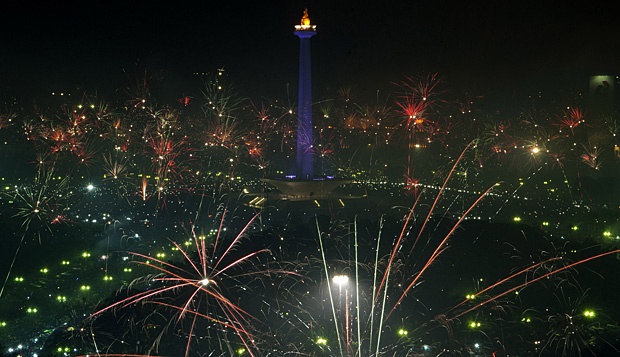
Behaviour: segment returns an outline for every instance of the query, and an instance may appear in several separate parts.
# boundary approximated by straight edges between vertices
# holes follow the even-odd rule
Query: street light
[[[338,285],[339,289],[339,304],[341,303],[342,293],[342,288],[345,287],[345,329],[346,337],[347,351],[350,347],[350,336],[349,321],[348,298],[348,293],[346,288],[348,284],[349,278],[347,275],[336,275],[332,277],[332,282],[337,285]]]
[[[342,286],[347,284],[349,279],[348,276],[344,275],[336,275],[332,278],[332,282],[335,284],[336,284],[341,288]]]

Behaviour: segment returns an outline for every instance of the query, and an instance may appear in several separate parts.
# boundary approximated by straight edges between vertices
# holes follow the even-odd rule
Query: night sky
[[[105,93],[126,87],[130,81],[145,70],[162,77],[171,93],[184,92],[193,72],[212,72],[223,67],[248,97],[285,96],[287,84],[295,87],[297,80],[298,39],[293,35],[293,26],[299,22],[304,8],[308,7],[312,21],[317,27],[318,35],[312,39],[314,85],[315,97],[332,95],[338,88],[351,86],[361,93],[373,93],[378,89],[390,89],[390,84],[408,75],[439,72],[454,84],[473,87],[480,91],[510,90],[541,85],[552,88],[560,83],[586,83],[588,76],[594,74],[615,74],[619,73],[620,23],[611,19],[612,14],[606,7],[589,2],[578,6],[559,1],[541,5],[534,2],[376,1],[310,1],[279,0],[266,2],[123,2],[107,1],[17,2],[2,13],[0,23],[2,52],[0,59],[2,94],[21,98],[51,91],[95,91]]]

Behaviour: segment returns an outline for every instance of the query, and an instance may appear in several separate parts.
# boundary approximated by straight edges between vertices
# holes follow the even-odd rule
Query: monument
[[[305,8],[300,24],[295,26],[294,33],[300,40],[298,104],[296,161],[295,172],[290,173],[283,177],[261,179],[266,183],[274,187],[278,192],[271,192],[266,196],[256,200],[262,204],[267,200],[272,201],[303,201],[310,200],[319,205],[318,200],[339,198],[332,193],[335,188],[351,181],[346,179],[339,179],[332,176],[317,176],[314,172],[314,163],[312,105],[311,56],[310,39],[316,35],[316,25],[311,24],[307,9]]]
[[[310,40],[316,33],[316,26],[311,24],[307,9],[305,9],[300,25],[296,25],[294,34],[300,38],[299,74],[298,93],[298,117],[296,163],[296,177],[302,179],[310,179],[314,178],[314,167],[313,152],[312,148],[313,140],[312,130],[313,126],[312,119],[312,94],[311,71],[311,57]]]

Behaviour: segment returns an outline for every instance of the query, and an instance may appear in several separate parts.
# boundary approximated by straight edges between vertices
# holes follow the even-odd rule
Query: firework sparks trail
[[[143,201],[145,201],[147,200],[149,196],[147,194],[148,181],[147,181],[146,177],[144,177],[142,178],[141,189],[141,196]]]
[[[620,253],[620,248],[615,250],[609,251],[592,256],[566,265],[560,268],[554,269],[551,271],[542,275],[527,281],[514,287],[508,289],[502,292],[471,308],[457,314],[449,319],[452,320],[456,319],[468,313],[512,292],[519,290],[533,283],[549,277],[556,274],[584,263],[610,255]],[[530,271],[547,262],[535,264],[519,272],[514,276]],[[482,290],[487,291],[503,283],[509,279],[507,278]]]
[[[496,287],[513,280],[520,275],[528,273],[542,266],[551,262],[557,261],[562,259],[562,257],[554,257],[543,261],[539,262],[514,273],[507,277],[502,279],[499,281],[481,290],[474,295],[474,297],[477,297]],[[463,305],[470,300],[466,299],[449,309],[448,312],[452,311]]]
[[[330,276],[327,264],[327,261],[325,257],[325,250],[323,246],[323,241],[321,237],[321,233],[319,225],[317,219],[316,224],[317,230],[320,247],[320,251],[322,255],[323,266],[325,275],[327,279],[327,283],[329,294],[329,300],[331,305],[331,309],[333,316],[334,325],[337,336],[340,336],[338,321],[336,314],[336,310],[334,302],[334,298],[332,294],[331,283],[329,277]],[[338,343],[340,354],[343,355],[343,349],[342,342],[340,338],[338,338]]]
[[[459,164],[468,148],[474,143],[470,142],[457,159],[448,174],[444,182],[435,198],[434,202],[429,210],[426,218],[423,223],[418,235],[414,241],[410,250],[410,254],[412,253],[424,230],[429,219],[433,213],[436,206],[439,200],[458,164]],[[406,231],[410,221],[412,220],[415,209],[420,201],[421,195],[418,195],[407,216],[405,219],[401,232],[395,244],[389,259],[387,266],[391,267],[397,254],[401,247],[406,236]],[[380,291],[389,279],[390,270],[389,267],[383,277],[378,289]],[[379,297],[379,294],[375,295]]]
[[[475,200],[467,210],[461,216],[434,251],[431,256],[426,262],[418,273],[417,273],[415,277],[403,292],[401,296],[391,311],[387,314],[386,318],[388,318],[391,314],[397,307],[405,297],[410,290],[416,285],[419,280],[423,275],[427,268],[433,264],[436,259],[441,253],[445,251],[446,247],[446,243],[453,235],[456,230],[462,222],[474,208],[495,186],[495,184],[489,188]]]
[[[401,248],[407,232],[407,228],[414,215],[415,209],[420,201],[421,195],[418,195],[413,205],[404,221],[401,232],[392,250],[387,264],[388,268],[383,276],[377,291],[381,291],[389,279],[390,272],[390,268],[393,264],[398,252]],[[417,236],[413,243],[409,253],[411,255],[425,228],[427,223],[433,212],[451,176],[462,159],[467,150],[473,142],[470,142],[457,159],[449,172],[435,199],[429,210],[427,215]],[[414,284],[412,282],[407,290],[404,291],[403,297]],[[375,296],[377,297],[381,294],[377,294]]]
[[[382,236],[383,222],[383,218],[382,216],[379,223],[379,227],[377,243],[375,250],[375,260],[374,264],[372,290],[372,301],[376,302],[378,297],[380,293],[377,287],[377,278],[379,275],[378,269],[380,245]],[[376,303],[371,304],[371,316],[370,325],[371,327],[370,332],[369,345],[372,349],[373,339],[375,337],[377,338],[377,354],[379,349],[380,343],[381,333],[384,321],[384,319],[379,319],[379,332],[377,336],[374,336],[374,329],[372,328],[375,324],[375,315],[374,311]],[[388,286],[386,281],[386,286],[383,295],[383,300],[381,310],[381,316],[383,316],[385,312],[385,306],[387,298],[387,290]]]
[[[455,162],[451,169],[448,173],[446,177],[429,210],[427,216],[424,220],[423,224],[410,250],[410,254],[412,253],[424,230],[429,219],[435,210],[437,204],[448,184],[458,165],[461,161],[469,148],[474,142],[472,140],[465,148]],[[415,204],[412,208],[412,211],[415,207]],[[395,255],[396,251],[392,254]]]

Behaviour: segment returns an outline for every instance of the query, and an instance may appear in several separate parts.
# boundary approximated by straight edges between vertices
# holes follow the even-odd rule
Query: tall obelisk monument
[[[248,203],[249,206],[260,207],[272,206],[292,201],[306,201],[311,202],[318,207],[322,206],[318,200],[329,200],[336,199],[344,207],[343,199],[355,198],[350,195],[343,197],[331,192],[340,185],[353,182],[349,179],[343,179],[332,176],[314,176],[313,139],[312,102],[311,63],[310,40],[316,33],[316,26],[311,24],[307,9],[305,9],[300,24],[295,26],[294,34],[300,38],[299,79],[298,102],[298,117],[296,166],[294,174],[290,173],[284,177],[264,178],[260,180],[275,187],[276,190],[255,195]]]
[[[298,105],[298,127],[297,131],[296,174],[298,179],[314,179],[314,173],[313,146],[312,102],[311,59],[310,38],[316,34],[316,25],[311,25],[307,9],[305,9],[301,20],[301,24],[295,26],[294,34],[300,38],[299,76]]]

